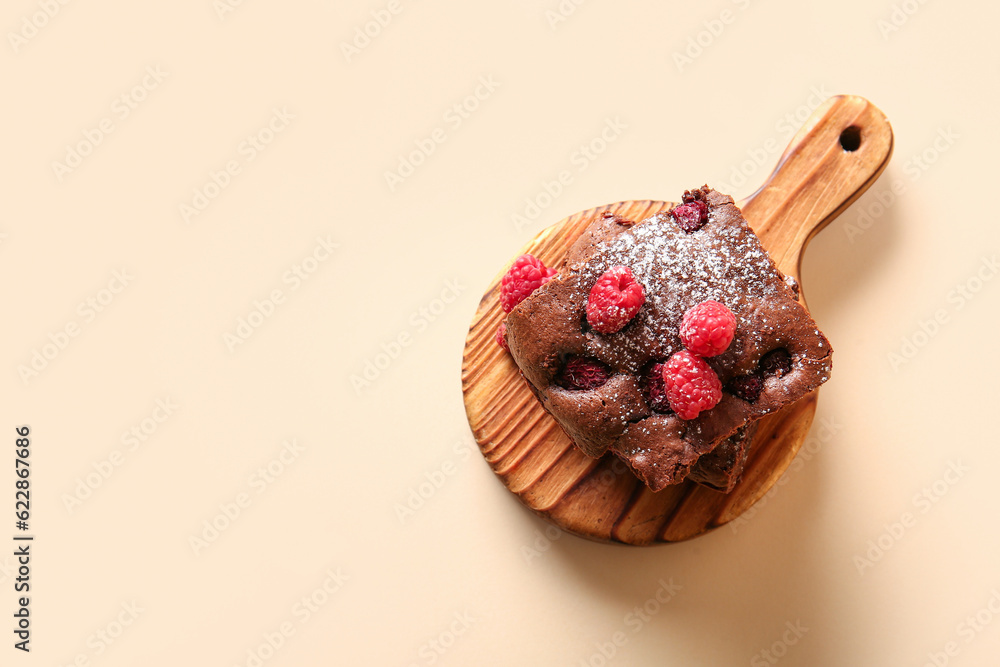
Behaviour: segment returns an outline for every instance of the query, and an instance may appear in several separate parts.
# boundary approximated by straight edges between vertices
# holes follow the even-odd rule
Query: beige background
[[[32,427],[32,653],[12,649],[13,546],[0,549],[1,664],[80,665],[762,665],[987,665],[1000,655],[1000,544],[996,524],[997,281],[991,281],[1000,236],[993,211],[1000,50],[994,33],[1000,10],[986,2],[627,2],[559,0],[339,2],[163,2],[9,0],[0,14],[4,111],[0,166],[0,303],[3,319],[2,429],[12,450],[16,424]],[[459,380],[463,338],[482,291],[503,263],[538,230],[577,210],[626,198],[671,198],[704,181],[746,196],[764,179],[793,130],[823,98],[841,92],[866,96],[886,112],[897,134],[894,161],[869,193],[815,239],[805,258],[803,281],[814,315],[836,348],[835,373],[823,392],[809,452],[746,520],[688,543],[645,549],[604,546],[550,531],[502,488],[474,448],[464,415]],[[428,140],[436,149],[399,184],[384,176]],[[528,203],[565,169],[569,182],[530,219]],[[2,515],[0,544],[13,544],[13,474]],[[357,53],[343,50],[374,18],[388,24]]]

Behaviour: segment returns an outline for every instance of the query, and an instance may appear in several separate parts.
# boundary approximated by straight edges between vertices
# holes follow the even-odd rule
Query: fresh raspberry
[[[698,200],[693,200],[688,203],[681,204],[673,208],[670,212],[677,224],[686,232],[690,233],[699,230],[708,220],[708,208],[704,201]]]
[[[576,356],[572,356],[567,360],[563,369],[556,379],[556,383],[566,389],[575,390],[590,390],[601,386],[607,382],[611,374],[609,368],[595,359]]]
[[[500,301],[504,311],[509,312],[536,289],[543,285],[556,275],[556,271],[546,267],[540,260],[529,254],[524,254],[517,258],[514,263],[502,279]]]
[[[505,337],[507,328],[505,322],[502,322],[497,329],[495,336],[496,341],[499,346],[508,352],[511,351]]]
[[[764,355],[759,362],[757,370],[750,374],[732,379],[727,385],[727,391],[748,402],[753,403],[758,399],[762,391],[764,379],[772,376],[781,377],[791,370],[792,361],[790,353],[785,348],[778,348]]]
[[[673,354],[664,365],[663,374],[665,390],[670,406],[679,417],[686,420],[695,419],[701,412],[715,407],[721,399],[722,393],[721,383],[717,375],[705,361],[688,350],[682,350]]]
[[[587,322],[599,333],[609,334],[621,330],[636,314],[645,302],[643,286],[637,282],[631,270],[624,266],[614,266],[606,271],[597,281],[590,292],[586,308]]]
[[[735,316],[725,305],[713,300],[708,300],[691,307],[684,315],[678,332],[685,347],[695,354],[704,357],[711,357],[719,355],[727,349],[733,340],[736,326]]]
[[[663,413],[668,413],[672,412],[669,402],[666,395],[663,373],[664,363],[658,362],[652,365],[642,379],[642,386],[645,397],[649,406],[654,412]]]
[[[764,375],[781,377],[791,370],[791,357],[788,351],[783,348],[778,348],[764,355],[759,362],[759,366]]]
[[[759,374],[754,373],[749,375],[733,378],[728,384],[726,388],[729,392],[742,399],[750,403],[754,403],[760,396],[763,386],[763,381]]]

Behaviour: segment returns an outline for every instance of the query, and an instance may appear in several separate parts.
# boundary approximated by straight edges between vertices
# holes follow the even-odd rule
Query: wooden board
[[[727,495],[687,481],[653,494],[612,454],[594,460],[581,453],[534,397],[510,357],[495,341],[495,333],[504,315],[499,304],[499,283],[509,264],[499,272],[486,291],[470,327],[464,351],[462,377],[465,406],[470,425],[484,457],[500,480],[530,509],[568,531],[587,538],[636,545],[686,540],[735,519],[764,495],[788,468],[807,434],[816,408],[817,392],[761,420],[740,484]],[[885,168],[893,150],[893,133],[885,116],[864,98],[838,95],[821,106],[794,137],[773,173],[759,190],[738,205],[781,271],[800,280],[799,266],[806,243],[868,188]],[[532,253],[549,266],[559,266],[568,249],[591,221],[606,211],[640,221],[675,204],[650,200],[620,202],[577,213],[542,231],[516,254]]]

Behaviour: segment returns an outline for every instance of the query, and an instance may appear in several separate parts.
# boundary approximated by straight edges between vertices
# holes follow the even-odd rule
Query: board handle
[[[793,138],[780,159],[776,168],[763,185],[739,205],[748,221],[781,271],[798,279],[801,257],[810,239],[866,191],[886,167],[893,151],[893,131],[884,113],[861,96],[840,95],[829,98],[817,109]]]

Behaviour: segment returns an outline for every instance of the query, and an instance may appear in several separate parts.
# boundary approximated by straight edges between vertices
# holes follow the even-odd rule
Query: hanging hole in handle
[[[857,151],[861,144],[861,130],[859,127],[852,125],[843,130],[839,138],[839,142],[844,151],[851,152]]]

